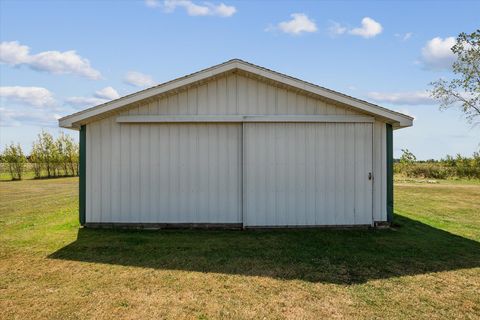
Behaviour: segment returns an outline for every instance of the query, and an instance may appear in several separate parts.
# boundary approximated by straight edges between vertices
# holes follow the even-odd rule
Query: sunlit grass
[[[379,230],[199,231],[130,231],[78,229],[78,179],[72,178],[0,182],[0,318],[20,318],[66,319],[89,318],[104,319],[191,318],[195,319],[240,318],[383,318],[387,319],[410,318],[477,318],[480,314],[480,184],[443,181],[439,184],[421,183],[397,183],[395,189],[397,213],[393,230]]]

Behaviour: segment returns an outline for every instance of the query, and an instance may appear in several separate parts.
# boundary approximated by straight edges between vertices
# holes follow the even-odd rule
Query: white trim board
[[[372,123],[375,121],[374,117],[364,116],[357,116],[353,115],[347,116],[325,115],[310,115],[308,116],[298,115],[230,115],[226,116],[222,115],[214,115],[200,116],[196,115],[192,116],[179,115],[167,116],[147,116],[143,115],[137,116],[132,115],[130,116],[119,116],[115,119],[117,123],[190,123],[198,122],[202,123],[209,122],[231,122],[235,123],[252,122],[319,122],[342,123]]]

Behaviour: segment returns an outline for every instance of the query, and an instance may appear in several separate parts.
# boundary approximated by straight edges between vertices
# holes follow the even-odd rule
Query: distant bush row
[[[417,161],[415,156],[411,152],[407,150],[404,150],[401,158],[394,163],[394,173],[402,175],[411,178],[443,179],[454,178],[480,179],[480,152],[474,152],[472,157],[464,157],[460,155],[454,157],[447,155],[445,159],[437,160]]]
[[[37,140],[33,144],[31,153],[27,157],[24,153],[20,145],[12,143],[8,145],[0,156],[0,161],[3,165],[2,171],[4,170],[8,172],[12,180],[22,180],[27,169],[32,170],[35,178],[48,177],[46,178],[65,176],[74,176],[78,175],[79,156],[79,146],[70,136],[63,133],[56,139],[49,133],[42,131],[38,136]]]

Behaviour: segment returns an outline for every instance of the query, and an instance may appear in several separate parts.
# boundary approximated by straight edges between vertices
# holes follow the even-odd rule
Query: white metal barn
[[[371,226],[390,221],[393,208],[392,147],[392,130],[411,126],[413,119],[406,115],[236,59],[59,119],[60,127],[80,130],[80,222],[85,226],[179,227],[183,226],[214,227],[244,227]]]

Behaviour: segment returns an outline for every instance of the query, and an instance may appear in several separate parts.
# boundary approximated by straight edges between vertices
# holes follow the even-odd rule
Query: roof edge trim
[[[223,63],[155,86],[81,111],[61,118],[59,120],[59,126],[64,128],[79,129],[82,124],[88,123],[88,119],[105,113],[109,113],[128,105],[141,101],[145,99],[177,89],[224,73],[238,69],[273,81],[318,95],[330,100],[335,101],[383,118],[388,119],[395,128],[400,128],[412,126],[413,122],[413,118],[395,111],[325,88],[272,70],[237,59],[233,59]]]

